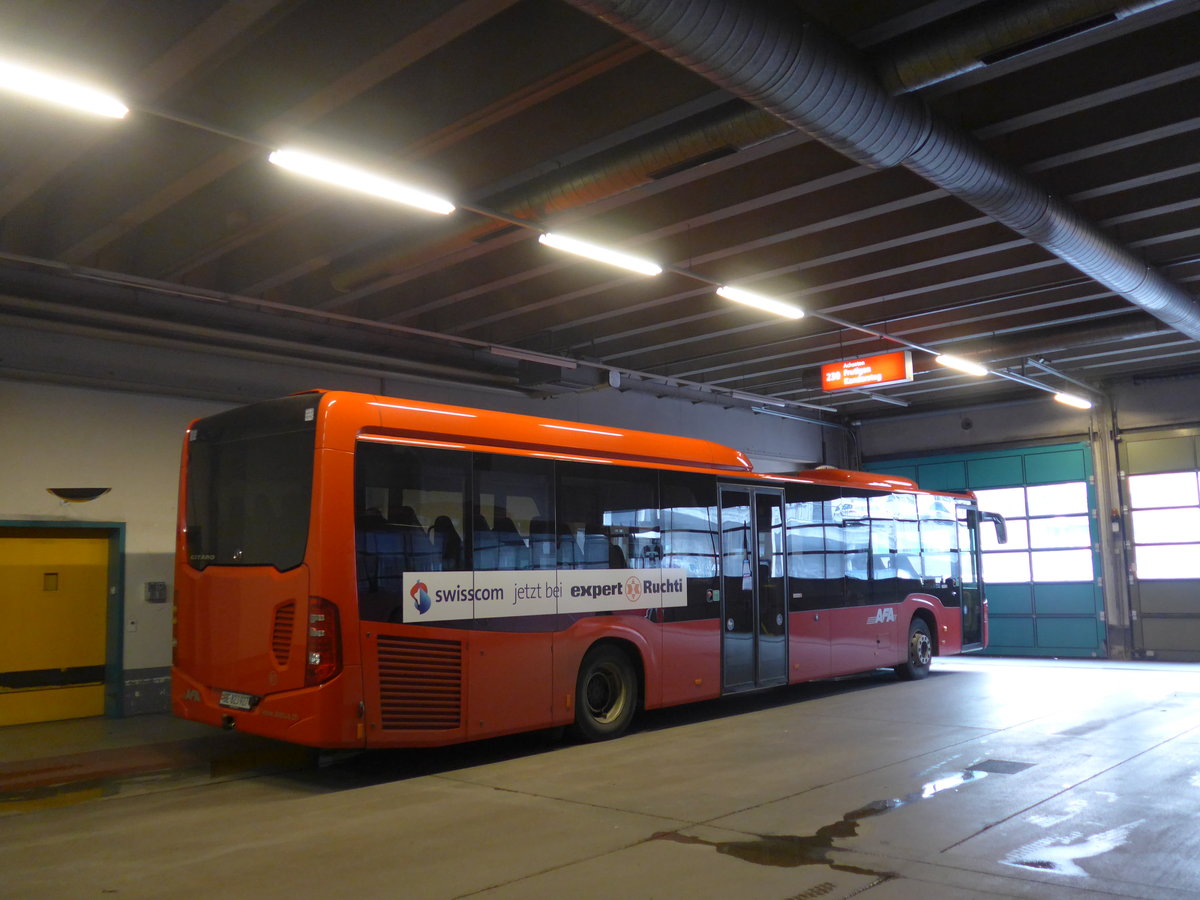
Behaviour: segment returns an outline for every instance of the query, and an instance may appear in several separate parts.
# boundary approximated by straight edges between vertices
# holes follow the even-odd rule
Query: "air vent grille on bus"
[[[419,639],[379,635],[378,640],[378,656],[380,687],[381,726],[385,729],[430,730],[452,730],[460,727],[462,698],[462,644],[457,641]]]
[[[272,650],[276,663],[282,667],[287,665],[290,654],[295,615],[295,602],[287,602],[276,609],[272,634]]]

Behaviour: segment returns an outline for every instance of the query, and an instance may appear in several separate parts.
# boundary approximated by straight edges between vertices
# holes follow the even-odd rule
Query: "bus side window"
[[[684,569],[687,573],[686,584],[687,606],[662,609],[663,621],[669,623],[719,618],[721,608],[718,576],[718,503],[716,479],[708,476],[677,472],[663,472],[660,479],[661,500],[659,538],[647,541],[651,556],[664,568]]]
[[[525,458],[477,452],[474,456],[474,494],[472,502],[476,525],[474,543],[476,548],[474,566],[477,571],[525,570],[534,566],[537,552],[527,540],[552,507],[553,466],[549,460]],[[490,534],[483,530],[489,518],[491,522]],[[537,562],[544,563],[546,558],[538,555]]]
[[[656,474],[646,470],[565,462],[558,465],[557,496],[557,517],[560,535],[560,557],[565,567],[606,570],[645,567],[647,561],[658,562],[658,554],[640,552],[659,540],[658,484]],[[568,566],[563,559],[572,555],[576,561]]]
[[[465,513],[468,457],[460,452],[363,441],[355,449],[355,519],[360,617],[367,621],[397,621],[405,597],[404,578],[411,573],[462,569],[464,565],[461,536]]]

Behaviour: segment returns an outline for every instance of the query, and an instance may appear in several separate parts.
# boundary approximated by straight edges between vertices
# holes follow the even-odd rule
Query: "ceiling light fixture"
[[[552,232],[546,232],[539,235],[539,242],[547,246],[648,276],[654,276],[662,273],[662,267],[651,261]]]
[[[493,345],[488,348],[490,353],[496,356],[530,362],[538,363],[566,369],[577,369],[578,363],[574,360],[562,357],[514,348]]]
[[[826,424],[826,423],[785,410],[776,409],[763,406],[750,407],[752,412],[763,414],[780,418],[798,421],[809,422],[814,422],[818,424]],[[812,404],[803,404],[803,408],[827,412],[837,412],[837,408]]]
[[[724,285],[717,288],[716,293],[723,298],[784,317],[792,319],[798,319],[804,317],[804,311],[795,305],[736,287]]]
[[[49,74],[4,61],[0,61],[0,88],[12,92],[97,115],[119,119],[124,118],[129,112],[128,107],[112,96],[94,88]]]
[[[984,367],[972,361],[951,355],[947,354],[938,354],[935,358],[936,362],[941,365],[979,378],[988,374],[988,370]]]
[[[782,408],[786,406],[785,402],[761,395],[738,391],[731,391],[730,396],[735,399],[771,406]]]
[[[270,162],[285,169],[319,180],[373,196],[444,215],[455,211],[455,205],[444,199],[385,177],[304,151],[288,148],[274,150],[268,157]]]
[[[1093,402],[1081,396],[1063,392],[1054,393],[1054,400],[1065,405],[1084,410],[1093,408]]]

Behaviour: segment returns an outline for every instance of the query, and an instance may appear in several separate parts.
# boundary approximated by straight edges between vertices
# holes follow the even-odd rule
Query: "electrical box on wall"
[[[145,601],[151,603],[165,603],[167,600],[167,583],[162,581],[145,582]]]

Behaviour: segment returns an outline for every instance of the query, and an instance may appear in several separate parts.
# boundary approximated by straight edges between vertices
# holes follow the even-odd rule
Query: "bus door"
[[[959,552],[961,575],[962,646],[964,650],[981,648],[985,642],[983,605],[984,599],[981,577],[982,561],[979,534],[982,520],[990,521],[988,527],[996,527],[998,543],[1004,543],[1007,538],[1003,520],[994,514],[982,513],[972,507],[959,506]]]
[[[783,496],[780,490],[723,485],[720,492],[722,646],[722,680],[725,693],[787,683],[787,598],[785,578]]]

